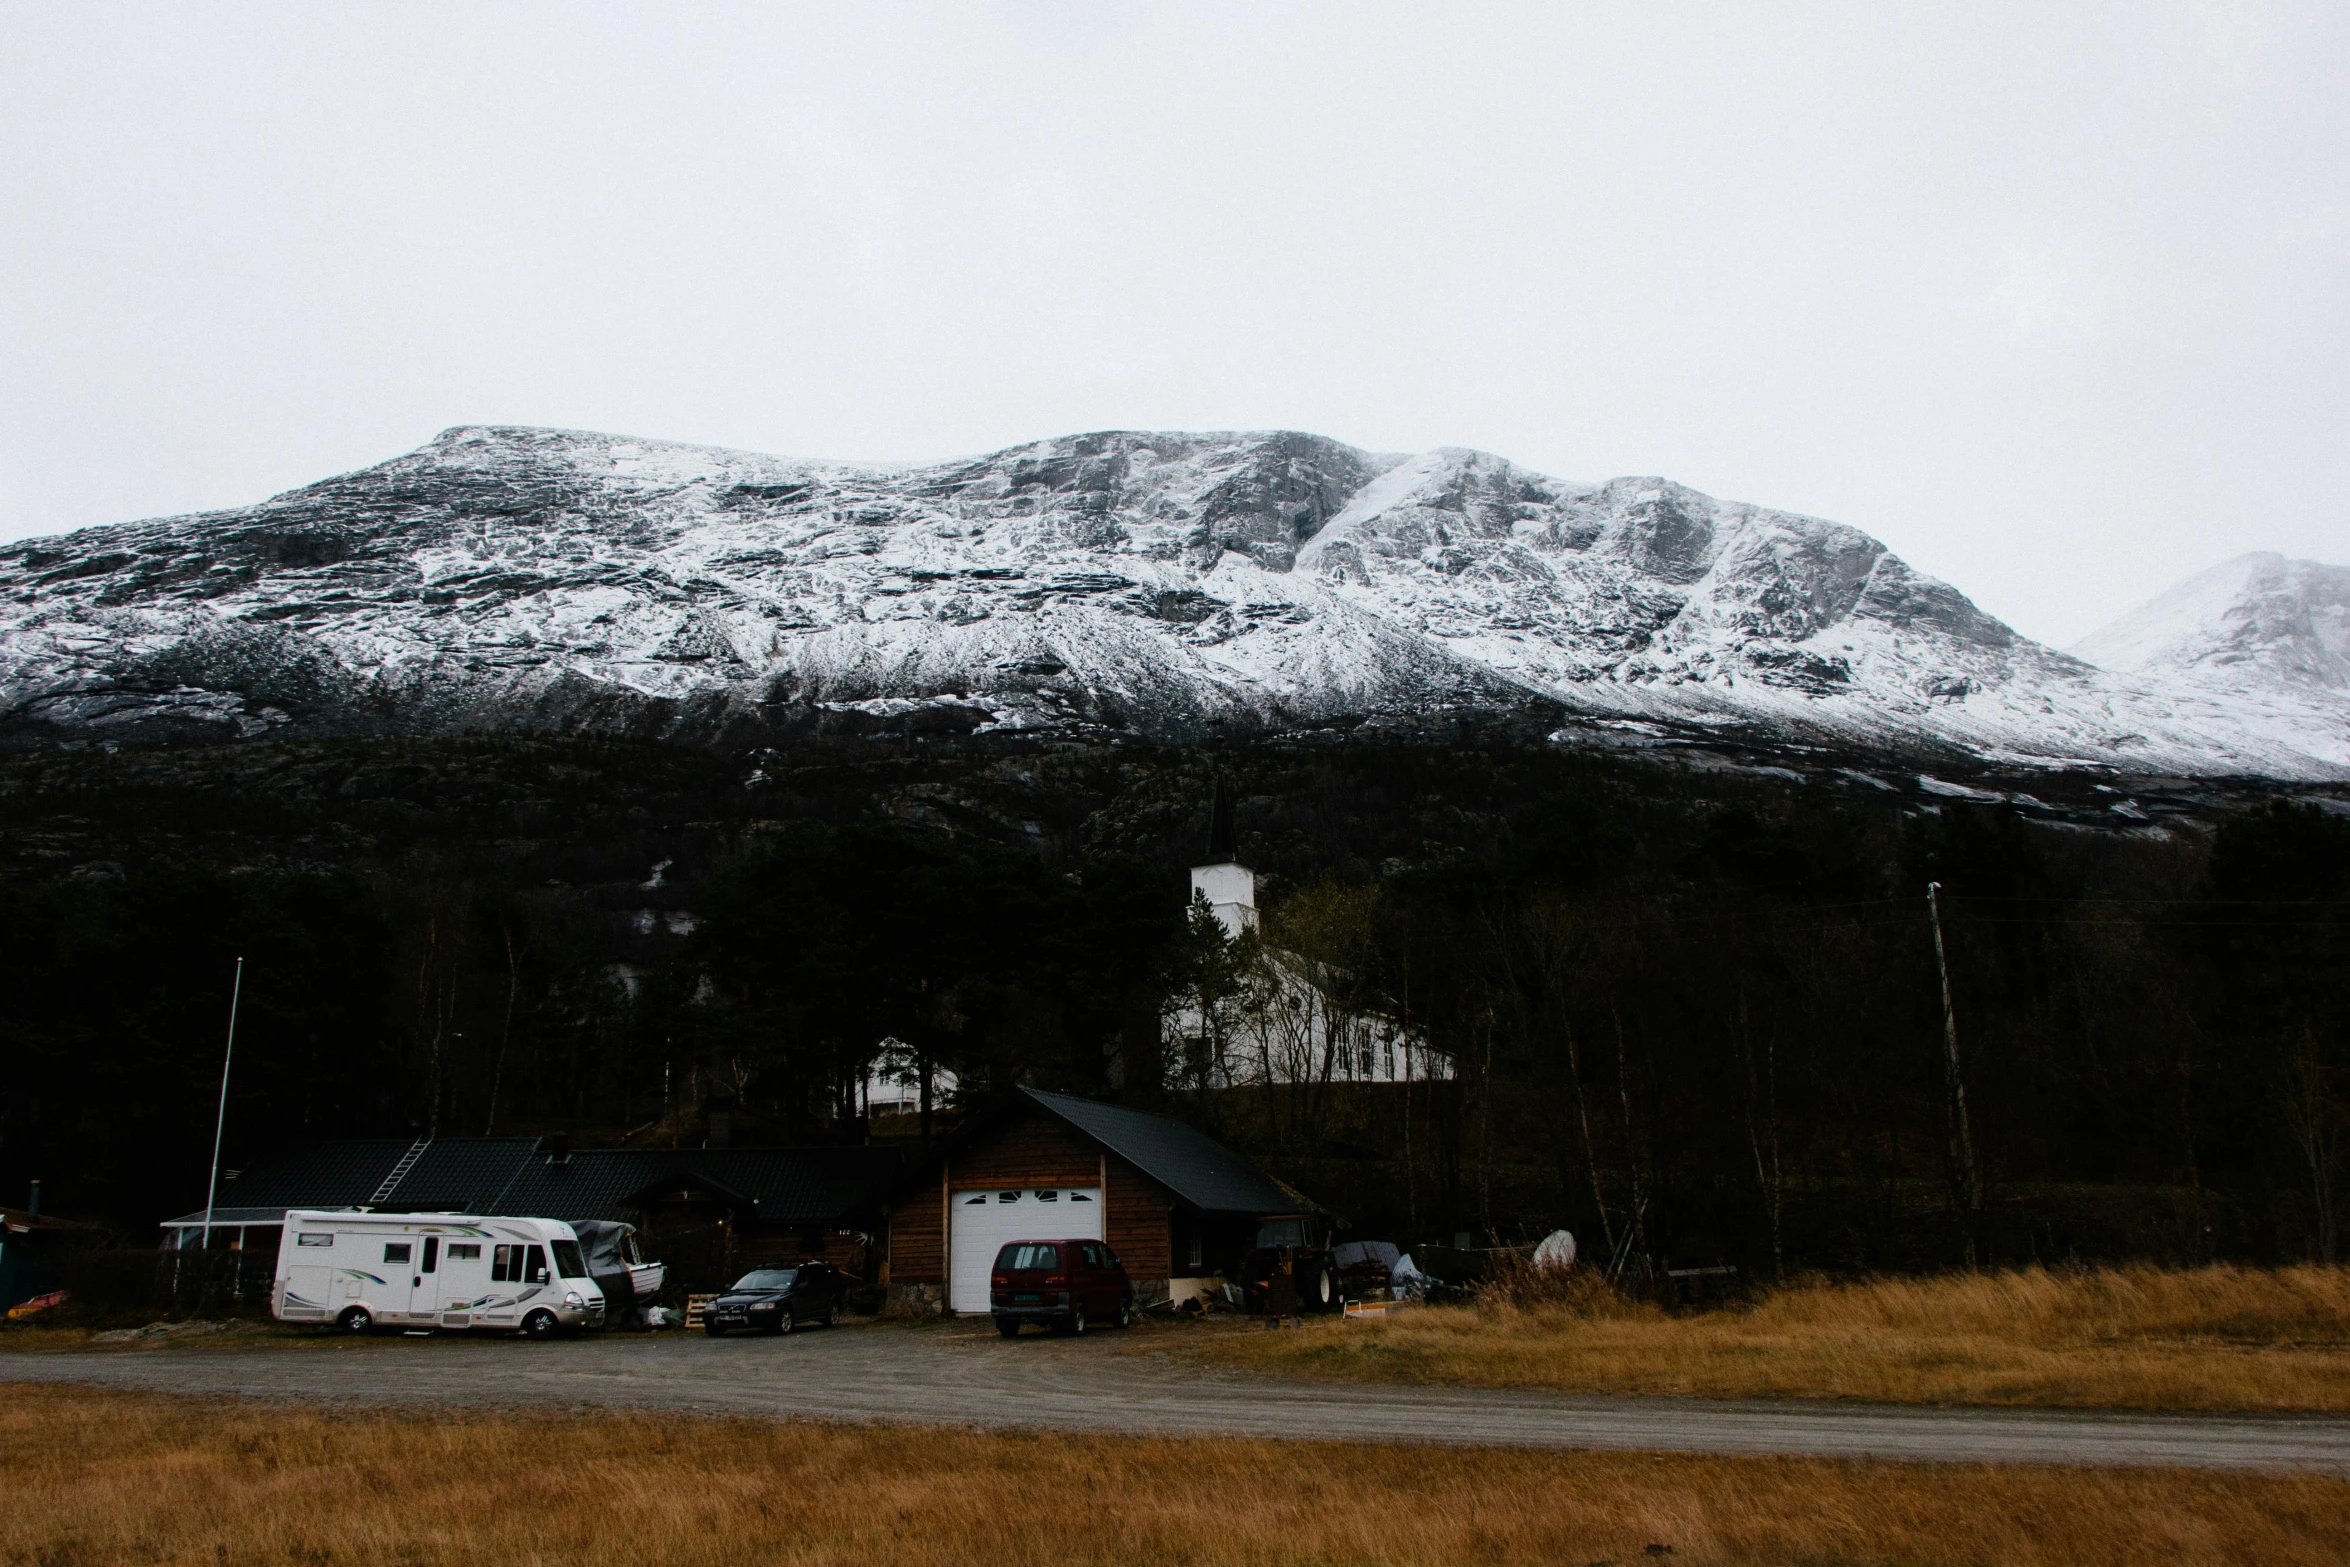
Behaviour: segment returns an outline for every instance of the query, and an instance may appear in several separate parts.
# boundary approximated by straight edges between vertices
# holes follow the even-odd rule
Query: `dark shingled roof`
[[[1022,1088],[1017,1095],[1054,1115],[1155,1180],[1187,1204],[1202,1211],[1256,1214],[1294,1212],[1307,1205],[1262,1174],[1245,1158],[1187,1124],[1168,1117],[1070,1096]]]
[[[232,1203],[242,1210],[275,1209],[280,1216],[287,1207],[344,1207],[367,1204],[413,1143],[409,1139],[381,1138],[320,1143],[256,1165],[220,1185],[217,1202],[223,1210]],[[202,1222],[201,1209],[180,1222]]]
[[[889,1146],[822,1146],[774,1149],[584,1150],[558,1165],[542,1154],[528,1160],[501,1196],[499,1211],[563,1219],[612,1217],[633,1198],[654,1185],[679,1178],[699,1180],[751,1200],[759,1223],[782,1225],[829,1225],[845,1221],[856,1209],[875,1203],[899,1172],[900,1153]]]
[[[378,1202],[375,1195],[412,1145],[396,1138],[323,1143],[259,1165],[223,1187],[217,1222],[276,1222],[288,1208],[342,1208],[366,1205],[391,1210],[519,1214],[565,1220],[620,1217],[630,1200],[658,1183],[693,1179],[751,1202],[758,1223],[791,1226],[842,1225],[876,1202],[899,1172],[900,1154],[889,1146],[823,1146],[799,1148],[574,1150],[559,1164],[531,1138],[448,1138],[431,1140],[399,1183]],[[201,1209],[169,1223],[202,1223]]]

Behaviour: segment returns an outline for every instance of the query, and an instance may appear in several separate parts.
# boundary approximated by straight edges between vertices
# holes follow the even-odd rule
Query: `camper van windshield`
[[[576,1241],[558,1239],[550,1243],[560,1276],[567,1278],[584,1278],[589,1276],[580,1247]]]

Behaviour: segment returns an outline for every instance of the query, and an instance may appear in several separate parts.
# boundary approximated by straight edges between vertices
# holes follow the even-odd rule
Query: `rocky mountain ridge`
[[[1657,477],[1565,482],[1472,450],[1377,455],[1308,434],[1109,432],[1044,441],[968,460],[902,469],[824,463],[580,432],[460,426],[407,456],[232,511],[100,527],[0,547],[0,736],[18,743],[372,732],[593,731],[772,744],[815,729],[1118,734],[1170,740],[1310,727],[1411,724],[1444,714],[1528,714],[1568,738],[1736,734],[1768,744],[1901,752],[2015,766],[2326,778],[2350,776],[2350,701],[2337,686],[2231,683],[2223,665],[2107,667],[2029,641],[1852,527],[1711,498]]]

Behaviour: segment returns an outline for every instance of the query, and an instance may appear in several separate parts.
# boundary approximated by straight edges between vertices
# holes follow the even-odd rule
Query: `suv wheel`
[[[542,1309],[531,1313],[520,1326],[523,1336],[533,1341],[544,1342],[552,1340],[561,1334],[561,1325],[553,1313]]]
[[[1021,1330],[1020,1320],[1014,1317],[998,1316],[994,1319],[995,1329],[1001,1337],[1008,1339],[1017,1337]]]
[[[356,1335],[364,1334],[370,1331],[373,1325],[372,1315],[365,1307],[354,1305],[344,1310],[337,1319],[337,1328],[346,1333]]]
[[[787,1305],[783,1310],[778,1312],[775,1324],[767,1331],[776,1335],[789,1335],[795,1328],[795,1318]]]
[[[819,1325],[828,1329],[835,1327],[837,1323],[837,1306],[829,1303],[825,1308],[819,1320]]]

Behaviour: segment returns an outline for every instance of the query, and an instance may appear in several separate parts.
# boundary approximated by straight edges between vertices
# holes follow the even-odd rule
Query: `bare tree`
[[[2290,1134],[2309,1174],[2313,1199],[2318,1259],[2329,1266],[2337,1260],[2339,1248],[2337,1176],[2343,1149],[2344,1124],[2350,1120],[2338,1084],[2339,1073],[2324,1059],[2314,1026],[2305,1025],[2301,1045],[2287,1062],[2284,1102]]]

